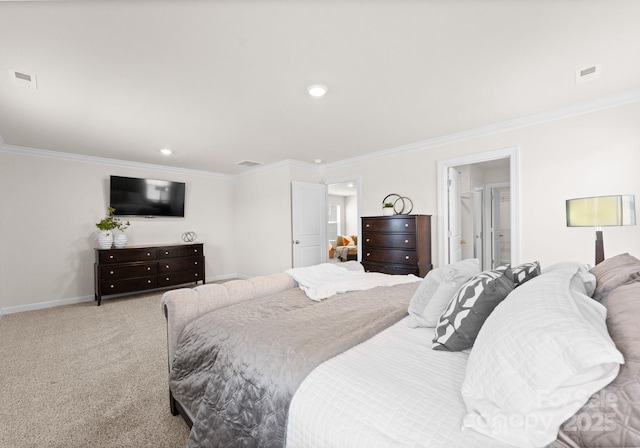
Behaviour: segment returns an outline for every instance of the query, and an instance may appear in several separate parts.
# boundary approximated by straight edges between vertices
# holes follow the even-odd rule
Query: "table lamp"
[[[604,260],[604,252],[602,231],[601,228],[605,226],[617,226],[636,225],[635,204],[635,195],[613,195],[595,197],[579,198],[566,200],[566,218],[568,227],[596,227],[596,265]]]

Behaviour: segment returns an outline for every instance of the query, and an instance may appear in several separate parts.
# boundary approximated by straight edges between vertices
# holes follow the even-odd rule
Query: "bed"
[[[166,292],[162,302],[167,321],[170,404],[173,415],[181,414],[192,428],[187,446],[214,447],[221,446],[310,448],[321,447],[455,447],[548,446],[559,447],[606,446],[640,446],[639,341],[635,323],[640,315],[640,261],[625,253],[588,270],[578,263],[558,264],[544,271],[535,263],[503,268],[498,273],[476,272],[468,264],[458,268],[444,267],[434,270],[424,279],[390,275],[398,284],[364,285],[357,275],[365,275],[356,261],[331,266],[329,276],[337,286],[332,290],[317,284],[301,288],[310,279],[292,272]],[[472,300],[485,305],[473,309],[473,319],[460,319],[479,284],[492,285]],[[343,291],[346,280],[337,268],[355,275],[356,291]],[[462,322],[480,327],[473,336],[463,325],[451,332],[448,326]],[[537,380],[538,391],[527,382]]]

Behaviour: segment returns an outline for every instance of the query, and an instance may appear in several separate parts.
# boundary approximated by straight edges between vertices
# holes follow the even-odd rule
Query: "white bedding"
[[[290,406],[286,448],[376,448],[380,447],[479,448],[496,448],[508,446],[469,429],[461,431],[461,425],[466,409],[460,392],[468,356],[461,352],[432,351],[433,328],[409,328],[405,319],[365,342],[320,365],[305,379],[296,393]]]
[[[346,266],[327,263],[306,267],[288,269],[285,273],[291,275],[308,297],[313,300],[319,301],[339,293],[365,290],[380,286],[392,286],[400,284],[422,281],[423,279],[414,275],[394,275],[379,273],[365,272],[360,263],[352,262],[351,266]],[[354,266],[360,267],[354,271]]]

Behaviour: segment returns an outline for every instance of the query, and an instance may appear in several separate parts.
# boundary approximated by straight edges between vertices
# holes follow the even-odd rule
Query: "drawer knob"
[[[148,280],[149,285],[152,281],[150,280]]]
[[[110,288],[114,288],[116,286],[112,284],[111,283]]]
[[[367,237],[366,242],[369,242],[371,240],[368,238]]]
[[[112,259],[115,257],[112,255],[110,255],[109,258]]]
[[[195,277],[198,277],[198,273],[195,273]]]
[[[165,279],[168,281],[171,279],[168,277]]]
[[[370,227],[370,224],[366,224],[365,227]]]
[[[166,265],[167,270],[169,267],[169,265]]]
[[[150,271],[151,269],[150,265],[148,268],[147,266],[147,270]]]
[[[405,240],[405,244],[408,244],[409,240]]]
[[[169,251],[167,251],[166,250],[165,255],[168,255],[169,253]]]
[[[194,249],[194,253],[198,253],[198,249]]]
[[[198,262],[196,261],[193,263],[196,265],[198,265]]]
[[[409,224],[407,223],[406,222],[405,227],[409,227]]]
[[[369,257],[370,255],[370,253],[367,253],[366,256]]]
[[[405,256],[405,259],[408,260],[409,258],[409,256]]]
[[[150,256],[152,254],[149,252],[148,251],[147,256]]]
[[[114,271],[110,271],[110,274],[113,275],[114,273]]]

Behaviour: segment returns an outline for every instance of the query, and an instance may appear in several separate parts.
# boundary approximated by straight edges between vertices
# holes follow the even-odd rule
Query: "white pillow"
[[[409,317],[407,321],[410,327],[435,327],[441,314],[444,312],[458,290],[464,283],[480,272],[480,264],[478,259],[468,259],[432,270],[428,273],[414,294],[408,307]]]
[[[615,378],[624,359],[609,336],[606,325],[606,308],[584,294],[589,288],[584,283],[584,267],[574,267],[546,272],[515,289],[493,312],[484,323],[469,357],[462,393],[468,412],[463,421],[463,428],[470,428],[501,441],[522,447],[543,447],[556,439],[560,425],[582,407],[592,394],[604,387]]]

